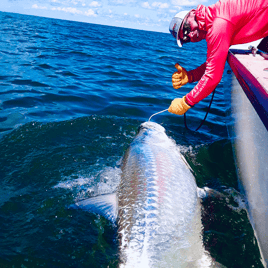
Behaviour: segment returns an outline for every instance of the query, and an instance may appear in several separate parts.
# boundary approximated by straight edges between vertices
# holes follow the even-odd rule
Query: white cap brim
[[[179,47],[183,47],[182,46],[181,40],[178,38],[178,34],[177,36],[177,44]],[[178,33],[179,35],[179,32]]]

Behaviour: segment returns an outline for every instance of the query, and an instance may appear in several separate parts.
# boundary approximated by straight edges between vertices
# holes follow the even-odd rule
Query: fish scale
[[[199,200],[197,196],[197,188],[195,180],[192,174],[179,151],[174,141],[167,137],[164,128],[157,124],[151,122],[147,122],[142,125],[138,134],[130,146],[123,160],[122,169],[122,175],[118,198],[119,214],[118,224],[122,226],[122,231],[119,236],[120,244],[120,267],[182,267],[190,262],[192,267],[210,267],[208,266],[200,266],[200,261],[205,253],[202,242],[201,212]],[[120,210],[128,214],[129,218],[121,217]]]

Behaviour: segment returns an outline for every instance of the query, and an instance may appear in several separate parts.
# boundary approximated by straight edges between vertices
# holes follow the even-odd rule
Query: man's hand
[[[168,110],[171,114],[172,113],[179,115],[182,115],[188,111],[191,107],[192,106],[189,106],[186,102],[186,98],[185,96],[182,98],[177,98],[173,100]]]
[[[186,70],[177,63],[176,62],[175,67],[178,71],[173,74],[172,77],[172,82],[174,89],[177,89],[186,84],[189,82],[188,74]]]

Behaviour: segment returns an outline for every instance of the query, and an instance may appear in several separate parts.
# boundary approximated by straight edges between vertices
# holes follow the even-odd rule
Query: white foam
[[[60,188],[69,190],[73,192],[73,196],[76,201],[93,196],[106,194],[115,192],[119,184],[121,177],[121,169],[117,167],[106,167],[102,170],[94,175],[83,176],[79,174],[73,174],[68,177],[64,177],[63,180],[53,187],[55,189]]]
[[[76,187],[85,185],[90,183],[90,181],[94,178],[90,177],[91,178],[85,177],[80,177],[76,179],[69,179],[66,181],[59,182],[58,184],[53,187],[54,188],[55,188],[72,189]]]

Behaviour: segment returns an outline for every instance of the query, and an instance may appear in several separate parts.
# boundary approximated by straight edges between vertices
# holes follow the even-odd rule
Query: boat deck
[[[236,58],[242,63],[255,78],[262,86],[266,91],[268,95],[268,60],[265,60],[262,56],[258,54],[254,56],[251,54],[246,55],[240,54],[236,54]]]

